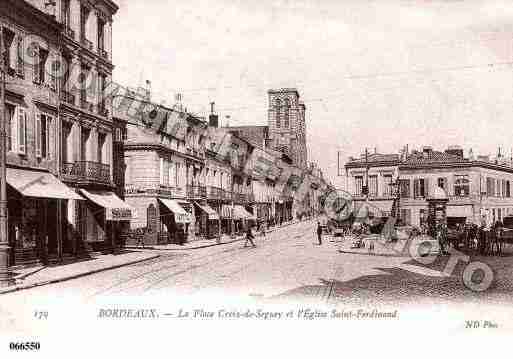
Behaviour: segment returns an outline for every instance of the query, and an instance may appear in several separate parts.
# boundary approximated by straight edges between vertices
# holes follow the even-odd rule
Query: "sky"
[[[172,105],[177,93],[182,94],[182,101],[189,111],[206,116],[213,100],[224,126],[229,115],[229,125],[261,125],[267,122],[268,88],[297,87],[306,108],[307,144],[309,148],[309,160],[316,162],[335,185],[343,186],[343,177],[338,176],[338,152],[343,164],[349,156],[359,156],[366,148],[381,153],[397,153],[407,143],[411,149],[429,145],[441,151],[452,145],[462,145],[466,154],[471,147],[474,154],[495,155],[499,146],[508,157],[513,150],[513,1],[412,0],[380,1],[308,0],[213,1],[199,0],[116,0],[120,8],[114,19],[113,42],[114,80],[126,86],[140,86],[147,80],[151,80],[153,100]]]

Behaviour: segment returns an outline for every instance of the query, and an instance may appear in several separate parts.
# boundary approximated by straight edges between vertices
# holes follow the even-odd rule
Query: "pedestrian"
[[[251,225],[249,224],[248,223],[246,234],[246,240],[244,244],[244,247],[246,247],[249,241],[250,244],[255,248],[256,246],[254,242],[253,241],[254,237],[251,229]]]
[[[322,227],[319,221],[317,223],[317,234],[319,245],[322,245]]]
[[[265,221],[262,221],[261,224],[261,236],[265,237],[266,235],[266,225]]]

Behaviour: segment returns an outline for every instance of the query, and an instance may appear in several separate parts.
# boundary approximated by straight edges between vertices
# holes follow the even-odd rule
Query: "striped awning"
[[[219,218],[219,214],[207,204],[202,205],[196,202],[194,203],[203,211],[208,215],[208,219],[213,220],[218,220]]]
[[[177,201],[168,199],[159,198],[159,201],[173,213],[175,218],[175,222],[178,223],[190,223],[192,222],[192,218],[191,214],[186,211]]]

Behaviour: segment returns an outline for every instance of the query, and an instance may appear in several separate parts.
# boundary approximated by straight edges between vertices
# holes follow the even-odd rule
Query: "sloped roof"
[[[397,154],[384,154],[374,153],[372,154],[368,154],[367,159],[367,163],[370,165],[378,163],[398,163],[401,157]],[[345,166],[356,166],[361,165],[366,163],[365,156],[355,159],[350,160]]]
[[[420,152],[413,152],[409,154],[404,162],[404,165],[420,165],[437,164],[460,163],[467,163],[467,160],[456,155],[444,152],[436,151],[431,151],[426,153]]]

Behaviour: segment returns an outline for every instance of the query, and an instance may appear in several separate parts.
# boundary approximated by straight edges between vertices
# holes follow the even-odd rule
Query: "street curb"
[[[160,257],[161,256],[157,254],[151,256],[147,258],[135,260],[112,266],[93,270],[63,277],[42,282],[32,284],[28,285],[16,285],[12,288],[0,289],[0,295],[5,294],[12,293],[18,291],[25,290],[46,285],[53,284],[70,280],[102,272],[130,265],[139,263]]]
[[[150,247],[140,248],[142,247],[128,246],[124,248],[128,249],[135,249],[143,251],[143,250],[154,251],[180,251],[198,249],[206,248],[210,247],[223,245],[238,242],[243,240],[245,238],[241,238],[239,239],[235,239],[235,240],[218,243],[207,244],[205,245],[193,247],[181,248],[166,248]]]

